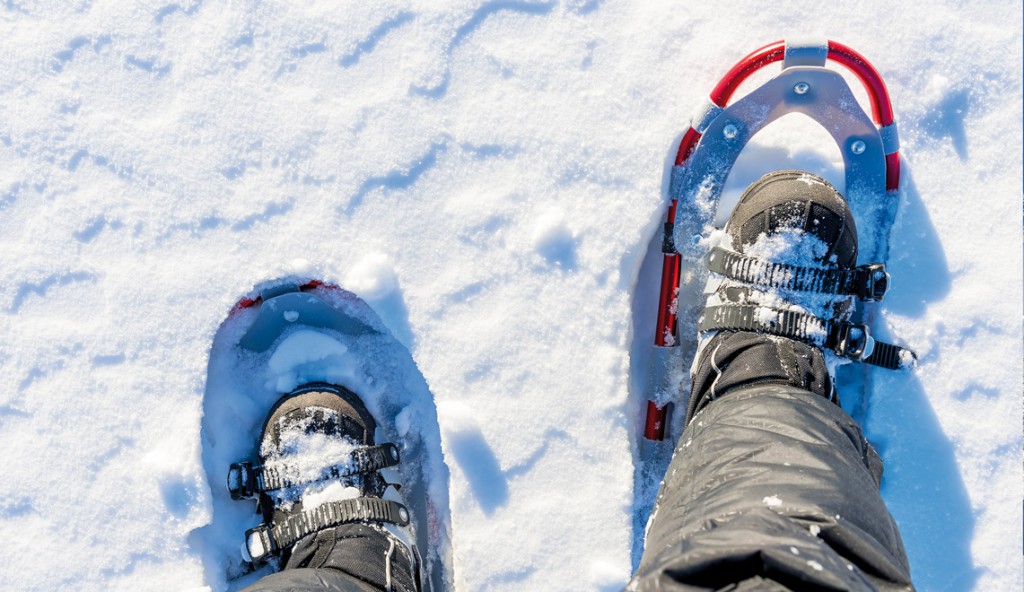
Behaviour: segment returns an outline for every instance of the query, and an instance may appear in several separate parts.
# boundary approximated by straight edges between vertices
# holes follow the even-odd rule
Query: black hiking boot
[[[390,590],[419,590],[419,560],[409,528],[410,515],[399,494],[398,472],[390,468],[399,462],[399,449],[393,444],[375,444],[376,422],[358,396],[344,387],[314,382],[283,396],[270,410],[259,442],[258,467],[246,462],[232,465],[227,484],[233,498],[256,497],[265,523],[246,532],[245,550],[255,565],[274,560],[283,571],[302,567],[340,570],[376,588]]]
[[[701,334],[686,423],[714,398],[747,385],[771,383],[795,386],[839,403],[833,383],[834,370],[839,364],[855,360],[896,369],[913,361],[910,351],[872,340],[865,325],[850,322],[855,309],[855,300],[881,300],[890,281],[883,264],[856,265],[858,244],[855,222],[845,200],[831,184],[816,175],[800,171],[779,171],[767,174],[746,189],[726,225],[724,241],[709,252],[707,260],[711,275],[705,289],[706,303],[697,324]]]

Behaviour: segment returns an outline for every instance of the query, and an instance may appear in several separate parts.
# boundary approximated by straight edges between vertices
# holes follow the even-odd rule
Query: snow
[[[329,502],[355,498],[360,495],[359,489],[354,487],[346,487],[336,481],[320,487],[310,488],[302,493],[301,498],[304,509],[312,509]]]
[[[269,442],[263,442],[260,448],[265,464],[279,467],[280,477],[298,485],[274,492],[275,503],[284,508],[290,508],[295,501],[302,500],[304,509],[312,509],[328,501],[357,497],[360,491],[355,487],[346,487],[341,480],[322,480],[333,466],[340,473],[348,473],[351,466],[350,454],[357,448],[356,443],[350,440],[329,437],[321,433],[306,434],[306,426],[310,421],[291,424],[282,431],[280,444],[276,448]]]
[[[312,330],[299,330],[287,336],[270,357],[267,364],[266,387],[279,392],[287,392],[310,382],[319,381],[345,385],[352,380],[353,368],[358,362],[343,344],[328,336]]]
[[[789,229],[784,229],[777,234],[770,236],[762,234],[753,244],[744,249],[744,254],[755,258],[768,260],[777,263],[808,267],[825,267],[825,265],[815,265],[811,262],[816,258],[823,258],[827,250],[827,245],[815,236]]]
[[[450,488],[457,590],[620,589],[629,578],[641,529],[632,516],[634,461],[642,400],[636,385],[653,332],[660,238],[670,160],[688,118],[725,71],[748,51],[786,35],[823,33],[862,51],[883,74],[893,97],[904,165],[900,211],[887,265],[894,282],[875,323],[879,339],[909,344],[920,357],[914,372],[871,372],[871,402],[855,413],[887,464],[882,493],[899,524],[920,590],[1020,590],[1023,586],[1021,545],[1022,210],[1022,17],[1019,3],[904,2],[897,11],[880,0],[823,8],[816,1],[782,0],[763,12],[752,3],[391,1],[387,2],[135,3],[96,0],[65,3],[6,2],[0,9],[0,318],[0,434],[5,479],[0,487],[0,535],[7,540],[3,589],[221,589],[196,532],[212,520],[211,487],[203,468],[200,428],[211,343],[229,308],[258,282],[287,275],[318,277],[362,294],[413,356],[436,401]],[[841,184],[829,140],[786,119],[741,157],[730,183],[740,187],[773,168],[803,168]],[[417,411],[399,414],[400,431],[417,429]]]

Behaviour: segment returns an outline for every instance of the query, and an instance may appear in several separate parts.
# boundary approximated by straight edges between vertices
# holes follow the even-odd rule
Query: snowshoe
[[[358,576],[367,581],[384,578],[398,589],[441,590],[452,587],[448,474],[440,448],[440,435],[432,395],[406,349],[399,344],[368,305],[348,291],[316,281],[295,281],[270,284],[238,302],[218,331],[211,352],[202,426],[204,464],[213,492],[213,519],[196,533],[207,558],[207,580],[213,589],[237,589],[285,567],[331,567],[358,574],[359,559],[335,566],[324,551],[344,538],[346,546],[357,539],[355,554],[387,561]]]
[[[856,417],[871,383],[865,369],[873,365],[899,369],[914,362],[909,350],[875,341],[871,335],[876,303],[888,289],[889,277],[882,262],[856,266],[857,257],[874,263],[887,259],[889,234],[899,202],[899,145],[891,104],[880,74],[863,56],[841,43],[809,38],[771,43],[747,55],[730,70],[695,113],[678,146],[668,188],[670,203],[661,244],[661,281],[653,343],[643,392],[645,400],[635,477],[634,564],[642,552],[643,528],[688,414],[673,413],[676,404],[686,405],[691,395],[689,373],[695,371],[699,344],[706,345],[716,331],[744,331],[778,336],[826,350],[830,375],[843,362],[868,362],[842,376],[844,394],[853,391],[851,413]],[[766,126],[791,113],[803,114],[825,129],[837,146],[842,157],[844,186],[837,201],[825,180],[798,172],[779,173],[759,183],[782,186],[795,181],[822,188],[815,198],[803,200],[806,208],[830,206],[829,224],[847,229],[847,238],[818,236],[829,250],[821,256],[789,261],[743,251],[753,236],[798,213],[825,224],[820,212],[794,212],[784,195],[766,206],[764,197],[739,203],[738,208],[752,208],[743,221],[761,214],[762,218],[738,231],[721,227],[731,208],[722,192],[744,147]],[[760,69],[782,61],[782,71],[734,102],[729,103],[740,86]],[[873,115],[867,116],[841,73],[826,66],[830,62],[844,66],[864,85]],[[777,291],[818,301],[807,307],[793,306],[794,298],[773,304],[763,295]],[[752,186],[745,196],[772,192]],[[765,211],[779,205],[775,220]]]

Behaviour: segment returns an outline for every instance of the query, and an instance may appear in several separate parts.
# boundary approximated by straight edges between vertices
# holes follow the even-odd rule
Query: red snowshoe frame
[[[234,314],[238,311],[252,307],[263,302],[264,298],[264,294],[260,293],[252,297],[244,297],[238,301],[230,311],[229,316]],[[311,291],[317,288],[321,288],[336,290],[340,288],[332,284],[326,284],[320,280],[312,279],[298,286],[294,291],[304,292]]]
[[[682,137],[675,161],[663,246],[663,267],[654,344],[656,357],[662,359],[678,346],[677,327],[682,256],[676,247],[679,228],[677,209],[680,197],[694,199],[698,190],[706,190],[709,178],[718,192],[745,143],[764,126],[784,115],[795,112],[804,113],[826,128],[839,145],[846,166],[847,192],[854,186],[883,195],[898,190],[900,173],[898,137],[889,95],[881,75],[863,56],[846,45],[820,37],[773,42],[753,52],[735,64],[711,92],[709,99],[692,118],[690,127]],[[649,397],[644,433],[647,440],[663,440],[665,436],[669,404]],[[835,71],[825,67],[828,60],[841,64],[853,73],[863,85],[870,99],[872,116],[869,120],[842,77]],[[729,106],[729,101],[743,82],[763,67],[780,61],[784,63],[781,73]],[[651,384],[663,385],[671,383],[667,364],[656,364]],[[702,138],[715,138],[716,142],[702,142]]]

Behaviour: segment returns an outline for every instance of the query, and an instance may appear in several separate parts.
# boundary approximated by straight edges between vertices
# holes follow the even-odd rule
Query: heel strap
[[[259,565],[269,557],[274,556],[293,545],[303,537],[321,530],[348,523],[355,522],[389,523],[404,526],[409,525],[409,514],[405,506],[396,502],[377,498],[361,497],[325,503],[312,510],[307,510],[289,515],[286,519],[269,524],[262,524],[245,532],[245,546],[253,564]]]
[[[698,330],[702,332],[718,330],[750,331],[786,337],[830,349],[840,356],[855,361],[894,370],[912,366],[916,360],[916,356],[910,349],[874,340],[864,324],[831,321],[800,312],[779,310],[767,307],[747,305],[706,306],[698,320]]]

